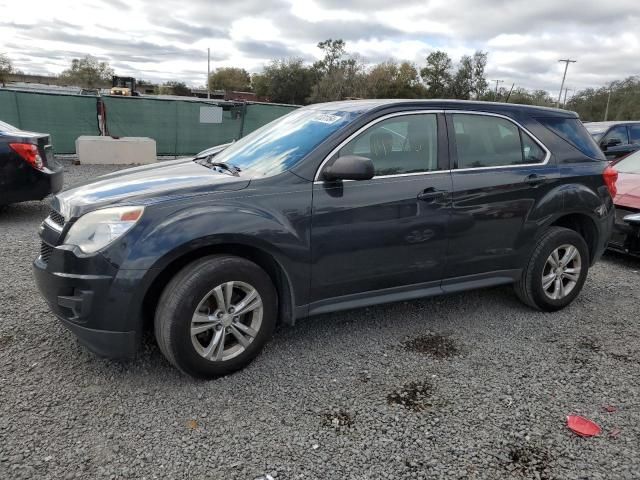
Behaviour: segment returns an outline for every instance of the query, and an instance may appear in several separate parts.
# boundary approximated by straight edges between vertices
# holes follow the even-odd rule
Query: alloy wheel
[[[579,251],[575,246],[568,244],[564,244],[552,251],[545,263],[541,277],[543,291],[547,297],[553,300],[559,300],[568,296],[575,288],[580,278],[581,268],[581,257]]]
[[[260,329],[264,308],[261,297],[256,289],[248,283],[237,281],[229,281],[214,288],[201,300],[192,318],[191,325],[191,337],[194,348],[200,355],[208,360],[217,362],[229,360],[243,353],[255,338]]]

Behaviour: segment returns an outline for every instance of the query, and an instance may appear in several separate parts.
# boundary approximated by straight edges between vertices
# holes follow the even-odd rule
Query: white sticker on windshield
[[[341,117],[336,115],[328,114],[320,114],[318,115],[312,120],[328,124],[332,124],[341,119]]]

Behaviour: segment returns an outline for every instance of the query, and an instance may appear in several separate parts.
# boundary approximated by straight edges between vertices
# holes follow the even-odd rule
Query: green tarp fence
[[[290,105],[266,104],[247,104],[246,106],[245,121],[243,131],[243,137],[264,125],[290,112],[299,107]]]
[[[78,136],[85,135],[99,135],[99,129],[97,115],[96,97],[26,92],[0,89],[0,120],[7,122],[20,129],[50,134],[54,152],[61,154],[75,153],[75,141]]]
[[[221,123],[200,123],[200,108],[216,106],[215,102],[203,101],[126,97],[107,96],[103,98],[107,114],[107,125],[109,134],[113,136],[141,136],[155,139],[158,155],[185,155],[194,154],[212,146],[230,142],[246,135],[277,118],[299,107],[288,105],[221,102],[218,106],[223,107]]]
[[[240,137],[242,118],[242,105],[234,106],[224,105],[222,123],[200,123],[200,106],[216,106],[209,102],[185,101],[176,100],[108,96],[103,98],[106,110],[108,134],[119,137],[148,137],[156,140],[156,147],[158,155],[183,155],[197,153],[209,147],[230,142]]]
[[[194,154],[212,146],[230,142],[253,131],[271,121],[294,110],[298,106],[261,103],[221,102],[217,105],[222,107],[222,121],[218,123],[201,123],[200,108],[216,106],[216,101],[181,100],[146,97],[127,97],[103,96],[108,134],[117,137],[149,137],[156,140],[157,155],[185,155]],[[0,119],[22,129],[51,134],[54,152],[58,154],[75,154],[75,140],[82,135],[99,135],[97,108],[98,97],[53,93],[38,93],[0,89]]]

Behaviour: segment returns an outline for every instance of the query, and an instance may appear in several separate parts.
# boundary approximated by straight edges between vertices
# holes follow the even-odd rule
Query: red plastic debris
[[[601,428],[595,423],[590,420],[580,416],[570,415],[567,418],[567,427],[575,433],[580,436],[586,437],[590,437],[595,436],[601,433]]]
[[[605,405],[604,407],[603,405],[603,410],[606,412],[610,413],[614,413],[617,411],[617,407],[610,405]]]
[[[617,427],[610,431],[609,436],[609,437],[613,439],[617,439],[621,433],[621,430]]]

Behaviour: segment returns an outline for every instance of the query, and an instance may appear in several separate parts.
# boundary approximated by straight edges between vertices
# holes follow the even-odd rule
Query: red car
[[[609,248],[631,254],[640,256],[640,150],[611,164],[619,174],[616,184],[617,193],[614,199],[616,210],[616,218],[615,227],[609,243]]]

